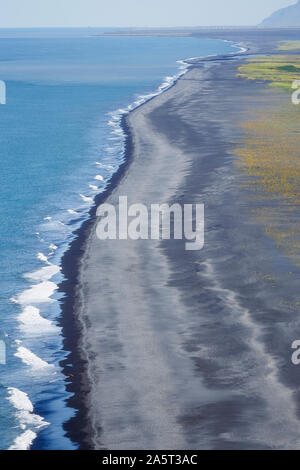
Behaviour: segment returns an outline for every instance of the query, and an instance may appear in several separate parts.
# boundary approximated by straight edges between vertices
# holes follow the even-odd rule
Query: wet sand
[[[96,221],[95,208],[64,261],[64,272],[68,279],[61,289],[67,293],[63,322],[66,340],[65,347],[72,352],[65,365],[66,373],[72,373],[69,388],[76,395],[69,405],[79,409],[78,417],[65,427],[73,439],[79,441],[82,448],[107,449],[291,449],[300,447],[300,423],[297,399],[300,377],[290,360],[290,345],[300,334],[300,321],[295,310],[281,307],[297,297],[300,273],[268,240],[260,224],[253,221],[249,215],[253,204],[242,185],[243,176],[235,165],[235,149],[242,136],[239,122],[254,113],[257,106],[275,106],[287,98],[283,93],[270,98],[265,84],[236,78],[237,67],[242,58],[233,57],[200,61],[170,89],[129,114],[124,123],[128,132],[127,151],[128,159],[113,181],[107,194],[96,201],[118,205],[118,196],[128,196],[128,204],[139,203],[149,206],[154,203],[205,204],[206,216],[205,248],[198,252],[186,252],[184,240],[156,241],[100,241],[95,234]],[[278,280],[276,289],[262,279],[265,272],[274,274]],[[286,274],[292,271],[294,275],[292,279]],[[259,51],[256,41],[253,51]]]

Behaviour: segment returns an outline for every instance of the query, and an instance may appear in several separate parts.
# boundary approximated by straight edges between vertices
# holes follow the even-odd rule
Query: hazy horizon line
[[[264,26],[260,24],[238,25],[231,25],[221,24],[219,25],[209,25],[187,26],[182,25],[174,26],[100,26],[85,26],[81,25],[75,26],[14,26],[0,26],[0,29],[118,29],[122,30],[126,29],[145,30],[160,30],[189,29],[194,29],[227,28],[249,28],[272,29],[298,29],[300,28],[295,26],[277,27],[272,27]]]

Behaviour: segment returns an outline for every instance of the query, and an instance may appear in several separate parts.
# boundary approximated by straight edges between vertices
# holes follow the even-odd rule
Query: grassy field
[[[300,215],[300,156],[299,107],[287,103],[276,110],[258,110],[256,119],[240,123],[245,136],[236,151],[237,156],[236,165],[244,172],[243,186],[247,191],[252,202],[252,217],[263,225],[265,234],[272,239],[279,250],[290,258],[296,264],[300,267],[300,227],[299,223]]]
[[[262,80],[268,82],[270,86],[290,90],[294,81],[300,79],[300,41],[284,41],[277,46],[276,50],[285,51],[299,51],[299,54],[285,54],[266,56],[262,56],[250,59],[243,65],[238,68],[238,76],[251,80]]]
[[[288,90],[292,95],[292,83],[300,78],[300,55],[292,55],[286,54],[261,57],[249,60],[248,63],[239,67],[239,76],[251,80],[262,80],[274,87],[273,91],[265,90],[265,100],[271,100],[272,105],[265,106],[262,98],[262,105],[257,107],[254,119],[241,123],[244,136],[240,146],[236,149],[237,157],[236,164],[244,173],[243,184],[252,201],[252,216],[264,226],[265,234],[272,239],[279,250],[291,259],[293,263],[300,266],[300,143],[299,117],[300,105],[295,106],[288,95],[285,102],[284,97],[276,93],[276,88]],[[299,49],[300,41],[281,44],[286,50]]]
[[[271,56],[266,56],[249,59],[246,64],[243,65],[238,68],[238,76],[252,80],[262,80],[269,82],[269,86],[282,88],[287,90],[291,90],[293,82],[300,79],[300,55],[273,55]]]

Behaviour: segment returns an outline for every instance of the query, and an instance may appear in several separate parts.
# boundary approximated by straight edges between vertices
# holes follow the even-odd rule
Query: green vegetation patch
[[[246,64],[243,65],[238,68],[238,76],[252,80],[262,80],[270,82],[269,85],[273,87],[277,87],[290,90],[293,82],[296,80],[300,80],[300,55],[273,55],[275,56],[258,57],[254,59],[249,59]]]

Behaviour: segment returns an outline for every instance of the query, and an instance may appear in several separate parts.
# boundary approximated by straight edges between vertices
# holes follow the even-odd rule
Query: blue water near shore
[[[92,37],[98,30],[0,30],[0,79],[7,83],[7,105],[0,105],[0,201],[0,340],[7,345],[7,365],[0,364],[0,448],[74,449],[75,445],[65,436],[62,424],[73,416],[74,411],[66,406],[68,395],[59,364],[64,358],[61,333],[56,323],[60,313],[56,288],[62,278],[59,272],[60,259],[72,239],[72,233],[84,220],[96,194],[105,190],[105,184],[122,161],[124,136],[119,125],[121,114],[127,111],[130,104],[136,106],[152,94],[169,86],[177,75],[184,72],[185,65],[176,61],[187,58],[235,52],[230,43],[209,39],[178,37]]]

